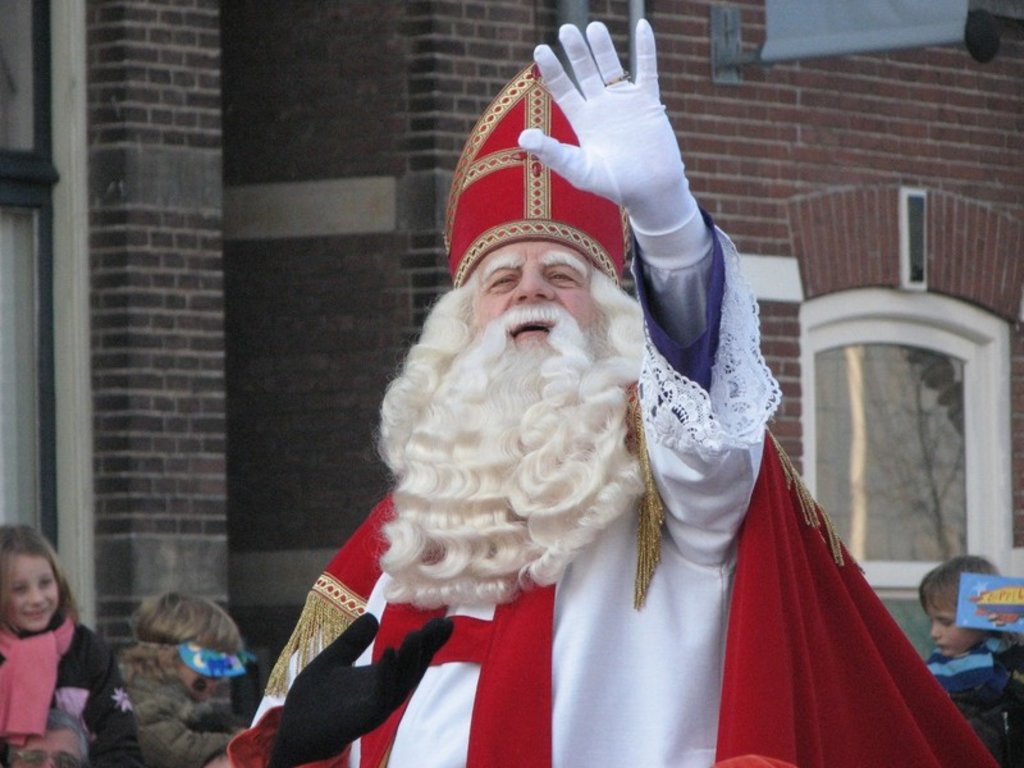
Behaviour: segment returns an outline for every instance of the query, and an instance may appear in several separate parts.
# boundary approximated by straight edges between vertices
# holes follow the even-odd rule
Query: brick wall
[[[226,322],[230,345],[227,369],[229,419],[229,503],[233,552],[335,546],[345,539],[387,485],[373,445],[377,406],[409,328],[409,290],[396,262],[409,250],[404,232],[302,238],[228,241],[225,248]],[[406,94],[406,42],[400,32],[403,3],[366,0],[342,3],[229,3],[223,8],[225,101],[225,185],[233,186],[373,176],[398,177],[405,166],[403,147]]]
[[[400,31],[404,3],[393,0],[348,0],[344,2],[243,0],[222,4],[225,150],[224,179],[226,185],[290,181],[399,173],[406,165],[400,150],[404,128],[407,43]]]
[[[404,322],[408,297],[393,288],[394,237],[387,235],[341,238],[309,238],[285,241],[229,243],[226,252],[226,318],[230,350],[228,370],[231,543],[234,552],[340,545],[388,485],[373,444],[377,408],[388,377],[397,364],[397,335]]]
[[[138,599],[161,589],[177,588],[226,598],[225,432],[223,359],[224,355],[220,225],[220,171],[221,149],[218,3],[212,0],[164,1],[87,2],[90,213],[98,626],[107,636],[119,641],[129,637],[127,618]]]
[[[380,399],[412,328],[412,277],[402,262],[416,252],[404,227],[394,231],[261,239],[229,239],[225,244],[228,423],[228,499],[231,552],[237,556],[333,547],[343,542],[387,488],[388,481],[373,444]],[[372,177],[403,178],[406,169],[407,81],[409,42],[404,33],[404,3],[391,0],[280,3],[267,1],[223,4],[225,185],[229,187]],[[288,635],[305,591],[324,563],[311,562],[294,595],[239,600],[232,609],[254,647],[270,649],[271,659]],[[402,218],[431,219],[430,211],[418,212],[424,192],[412,185],[402,191]],[[325,210],[341,203],[324,199]]]

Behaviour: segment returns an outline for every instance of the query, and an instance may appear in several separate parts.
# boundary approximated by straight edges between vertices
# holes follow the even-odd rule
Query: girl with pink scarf
[[[77,622],[77,608],[53,547],[39,532],[28,526],[0,526],[0,748],[22,746],[30,736],[44,735],[48,711],[52,708],[62,709],[79,720],[89,735],[91,765],[95,768],[143,768],[134,714],[111,649],[94,632]]]

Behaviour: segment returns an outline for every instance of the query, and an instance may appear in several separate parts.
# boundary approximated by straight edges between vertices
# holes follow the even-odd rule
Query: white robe
[[[637,516],[622,516],[573,562],[556,587],[554,621],[552,747],[554,768],[574,767],[707,768],[714,762],[726,627],[735,557],[735,540],[759,469],[766,425],[780,398],[779,388],[760,354],[756,304],[740,271],[735,247],[719,232],[725,256],[726,280],[719,345],[710,394],[671,368],[651,344],[647,345],[640,387],[651,466],[667,512],[660,561],[642,610],[633,609]],[[461,662],[430,667],[417,688],[399,725],[388,768],[461,768],[465,765],[479,665]],[[385,575],[379,580],[368,601],[367,611],[383,616]],[[448,614],[490,619],[494,609],[450,609]],[[359,741],[352,746],[350,765],[359,765]],[[281,701],[265,700],[257,719],[267,707]],[[372,648],[356,663],[369,663]]]

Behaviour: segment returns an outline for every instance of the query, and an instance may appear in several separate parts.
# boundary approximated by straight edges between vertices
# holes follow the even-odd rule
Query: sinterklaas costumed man
[[[381,406],[380,451],[394,478],[393,491],[370,515],[317,580],[298,625],[273,674],[255,725],[231,743],[233,765],[279,768],[308,763],[365,768],[572,768],[697,768],[788,764],[808,768],[984,768],[993,763],[863,578],[767,429],[781,393],[761,354],[757,309],[733,245],[699,208],[689,188],[677,140],[660,99],[653,32],[643,20],[636,28],[637,77],[628,80],[605,26],[563,27],[559,34],[575,83],[548,46],[494,100],[471,133],[455,172],[445,228],[454,288],[438,301]],[[631,257],[639,303],[619,287],[621,271]]]

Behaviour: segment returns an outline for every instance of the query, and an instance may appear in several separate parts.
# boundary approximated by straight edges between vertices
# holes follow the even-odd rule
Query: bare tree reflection
[[[835,519],[856,558],[880,560],[941,560],[965,551],[965,491],[963,423],[963,362],[926,349],[891,345],[853,345],[820,353],[816,362],[817,380],[818,489],[820,501]]]

